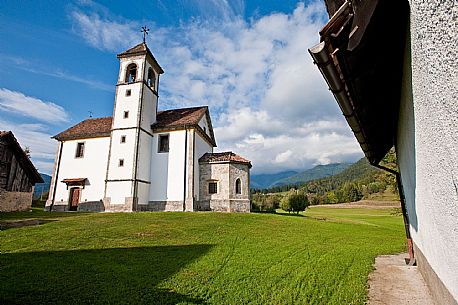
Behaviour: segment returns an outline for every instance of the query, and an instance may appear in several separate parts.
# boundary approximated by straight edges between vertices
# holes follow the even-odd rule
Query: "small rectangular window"
[[[83,142],[79,142],[81,143],[77,143],[76,151],[75,156],[75,158],[83,158],[84,154],[84,147],[85,143]]]
[[[169,135],[160,135],[159,137],[158,152],[161,153],[169,152]]]
[[[123,167],[124,165],[124,159],[119,159],[119,164],[118,165],[119,167]]]
[[[131,89],[127,89],[126,92],[125,96],[126,95],[127,96],[131,96]]]
[[[123,119],[127,119],[129,116],[129,111],[124,111],[123,117],[125,118]]]
[[[124,135],[122,135],[120,141],[122,143],[126,143],[126,136]]]
[[[216,194],[217,192],[217,182],[209,182],[208,186],[208,190],[209,194]]]

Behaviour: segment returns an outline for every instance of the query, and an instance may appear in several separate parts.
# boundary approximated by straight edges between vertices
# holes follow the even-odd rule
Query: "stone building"
[[[206,106],[158,111],[159,76],[164,72],[144,42],[118,55],[120,67],[112,117],[97,118],[85,120],[53,137],[59,142],[46,210],[72,211],[199,211],[202,195],[208,203],[207,195],[200,194],[200,190],[206,189],[206,180],[201,180],[199,160],[204,155],[212,154],[216,144],[209,110]],[[226,199],[222,203],[229,205],[214,210],[249,212],[249,205],[240,208],[233,200],[243,195],[230,196],[229,188],[235,184],[226,178],[220,181],[220,188],[212,196]],[[240,181],[244,196],[249,196],[249,177],[243,176]],[[212,208],[206,204],[205,209]]]
[[[371,164],[397,175],[411,264],[416,263],[426,282],[437,304],[458,304],[458,110],[457,5],[455,0],[434,1],[430,0],[366,1],[325,0],[330,19],[320,32],[321,42],[310,50],[311,55],[323,75],[367,158]],[[384,168],[379,162],[393,145],[397,151],[398,170]]]
[[[8,131],[0,131],[0,212],[25,211],[29,211],[31,208],[34,184],[38,183],[43,183],[43,179],[17,141],[12,132]]]
[[[200,175],[200,194],[199,209],[217,211],[225,211],[230,212],[234,211],[241,212],[250,212],[250,192],[249,185],[251,162],[231,152],[225,152],[223,153],[206,153],[199,159]]]

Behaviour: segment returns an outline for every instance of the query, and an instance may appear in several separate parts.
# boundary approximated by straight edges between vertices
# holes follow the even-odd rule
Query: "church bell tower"
[[[138,211],[142,205],[148,204],[150,184],[150,174],[152,147],[152,133],[151,126],[156,120],[158,97],[159,76],[164,72],[156,60],[144,41],[142,43],[117,55],[120,65],[115,97],[108,164],[105,188],[104,203],[106,211]]]

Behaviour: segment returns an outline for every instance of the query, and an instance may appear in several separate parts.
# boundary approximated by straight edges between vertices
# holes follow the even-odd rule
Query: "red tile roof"
[[[211,120],[207,106],[200,106],[198,107],[185,108],[162,111],[157,113],[156,123],[151,126],[154,131],[162,131],[183,129],[186,127],[194,127],[199,133],[202,136],[214,147],[216,147],[216,143],[211,124]],[[198,124],[205,115],[209,126],[208,135]]]
[[[151,127],[154,131],[169,130],[182,129],[185,127],[194,127],[200,130],[201,129],[198,124],[202,117],[206,115],[210,126],[209,132],[211,136],[209,136],[201,130],[201,133],[215,146],[216,146],[207,107],[205,106],[198,107],[177,109],[175,109],[157,112],[156,122]],[[53,137],[54,138],[60,141],[101,137],[110,137],[112,121],[112,117],[104,117],[100,118],[88,119],[79,123],[60,133]]]
[[[112,117],[103,117],[101,118],[87,119],[52,137],[60,141],[79,139],[86,138],[105,137],[110,136],[111,130],[112,121]]]
[[[117,55],[118,58],[122,58],[134,56],[139,55],[143,55],[147,54],[153,59],[154,63],[157,67],[160,74],[164,73],[163,69],[160,66],[155,58],[152,53],[147,46],[146,43],[143,42]]]
[[[36,183],[42,183],[44,182],[41,176],[27,155],[21,147],[13,133],[10,131],[0,131],[0,140],[4,141],[9,144],[9,147],[14,154],[17,161],[23,169],[27,174],[33,185]]]
[[[197,125],[206,112],[209,107],[203,106],[201,107],[197,107],[176,109],[161,111],[157,112],[156,123],[152,125],[152,129],[157,129],[177,127],[189,126],[193,126]]]
[[[202,156],[199,160],[199,162],[206,163],[211,163],[228,162],[241,163],[248,164],[251,168],[251,162],[248,160],[230,151],[229,152],[211,153],[207,153]]]

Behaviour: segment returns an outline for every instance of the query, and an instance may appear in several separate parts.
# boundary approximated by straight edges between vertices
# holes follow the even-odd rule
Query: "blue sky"
[[[317,164],[333,162],[354,161],[362,155],[337,106],[307,52],[307,48],[318,42],[318,31],[327,19],[323,3],[319,1],[306,2],[266,0],[180,0],[124,1],[3,1],[0,5],[0,129],[12,130],[22,145],[31,147],[33,161],[42,172],[51,173],[56,144],[51,136],[87,118],[90,110],[94,117],[111,116],[113,107],[115,84],[119,67],[116,54],[142,41],[140,26],[147,25],[151,30],[146,42],[166,72],[161,79],[159,105],[161,109],[209,104],[219,151],[232,150],[252,160],[254,173],[275,172],[292,169],[305,169]]]

